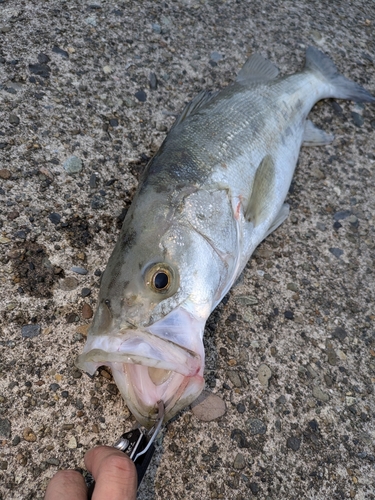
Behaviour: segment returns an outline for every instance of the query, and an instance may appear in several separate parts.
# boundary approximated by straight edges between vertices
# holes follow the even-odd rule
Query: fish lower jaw
[[[165,412],[164,421],[166,422],[171,419],[174,415],[194,401],[200,394],[204,386],[204,380],[200,370],[195,376],[185,376],[179,373],[168,370],[133,364],[128,364],[124,363],[121,368],[117,365],[116,367],[112,367],[112,373],[116,383],[128,407],[138,421],[147,428],[152,427],[157,417],[157,405],[159,401],[162,401],[165,407]]]

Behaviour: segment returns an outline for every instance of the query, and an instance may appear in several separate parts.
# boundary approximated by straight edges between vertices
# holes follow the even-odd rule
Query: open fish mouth
[[[199,394],[203,388],[204,382],[203,376],[204,358],[203,344],[200,352],[193,351],[165,338],[160,337],[146,330],[124,330],[115,335],[95,335],[89,336],[83,352],[75,361],[77,367],[92,375],[98,367],[104,365],[110,367],[115,381],[127,405],[139,422],[148,427],[152,426],[156,416],[155,412],[158,401],[163,401],[165,408],[165,422],[181,409],[191,403]]]

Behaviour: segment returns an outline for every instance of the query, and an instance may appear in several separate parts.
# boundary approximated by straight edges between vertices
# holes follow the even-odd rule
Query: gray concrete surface
[[[99,271],[103,271],[117,236],[123,209],[129,205],[142,168],[161,143],[176,114],[200,89],[217,89],[231,82],[248,55],[257,51],[274,61],[282,72],[293,72],[303,64],[305,46],[312,44],[329,54],[342,72],[375,94],[374,3],[364,0],[346,2],[169,0],[165,2],[97,0],[83,2],[0,0],[0,499],[41,499],[47,482],[59,468],[83,466],[84,451],[99,443],[109,444],[134,423],[108,373],[102,370],[92,380],[75,369],[73,360],[82,347],[99,286]],[[318,104],[310,116],[314,123],[337,137],[329,147],[303,149],[289,197],[291,217],[261,245],[234,288],[211,316],[205,333],[207,388],[226,402],[226,415],[210,422],[201,422],[189,408],[170,424],[158,441],[157,452],[139,493],[139,499],[356,499],[375,499],[374,403],[375,357],[374,311],[375,135],[374,106],[358,106],[353,103],[326,101]],[[74,155],[82,161],[82,171],[69,175],[63,165]],[[150,89],[149,73],[157,75],[157,89]],[[271,371],[268,381],[260,378],[264,364]],[[87,275],[71,271],[73,265],[87,270]]]

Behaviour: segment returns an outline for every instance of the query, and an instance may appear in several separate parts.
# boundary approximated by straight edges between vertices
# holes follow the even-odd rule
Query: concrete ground
[[[160,145],[179,110],[201,89],[219,89],[231,82],[249,54],[257,51],[277,64],[283,73],[294,72],[303,65],[305,46],[313,44],[331,56],[341,72],[375,93],[375,13],[373,3],[365,0],[335,2],[207,0],[123,1],[0,0],[0,499],[42,499],[48,479],[60,468],[83,467],[84,452],[97,444],[110,444],[134,423],[108,371],[102,370],[91,379],[74,368],[73,360],[82,349],[88,324],[97,300],[100,273],[104,268],[144,166]],[[317,104],[310,116],[314,123],[337,137],[331,146],[303,149],[288,198],[292,210],[289,219],[259,247],[238,282],[209,319],[205,334],[207,388],[227,404],[225,416],[204,423],[188,408],[168,426],[159,440],[153,461],[139,492],[139,499],[349,499],[375,499],[375,414],[374,391],[375,369],[374,299],[375,215],[375,106],[328,100]]]

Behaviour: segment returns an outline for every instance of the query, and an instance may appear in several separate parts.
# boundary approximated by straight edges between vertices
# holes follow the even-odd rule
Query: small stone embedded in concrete
[[[67,444],[67,447],[70,449],[76,449],[78,444],[77,445],[77,441],[75,437],[73,435],[69,440]]]
[[[23,434],[23,439],[26,441],[31,442],[35,442],[37,439],[36,435],[32,429],[28,427],[24,429]]]
[[[155,73],[153,72],[152,71],[149,75],[149,85],[151,90],[156,90],[158,85],[158,81]]]
[[[134,94],[137,100],[141,102],[145,102],[147,99],[147,95],[145,91],[141,90],[139,90]]]
[[[22,327],[21,332],[23,338],[33,338],[41,334],[41,326],[38,324],[30,324]]]
[[[362,127],[364,123],[364,120],[362,116],[358,113],[353,111],[351,114],[353,123],[358,127]]]
[[[10,114],[9,117],[9,123],[14,126],[15,126],[19,125],[20,121],[19,117],[18,116],[14,114]]]
[[[77,266],[73,266],[71,269],[72,272],[82,275],[86,275],[88,272],[87,270],[81,267]]]
[[[332,334],[333,336],[334,337],[341,341],[344,341],[347,336],[347,332],[342,328],[340,327],[336,327]]]
[[[300,447],[301,443],[301,440],[298,438],[294,436],[292,436],[287,439],[287,447],[292,450],[294,451],[298,451]]]
[[[82,169],[82,160],[76,156],[71,156],[64,162],[63,167],[67,173],[72,175],[77,173],[81,171]]]
[[[204,421],[211,421],[216,419],[224,415],[226,411],[226,406],[224,401],[220,397],[205,390],[201,394],[191,405],[192,412],[199,420]]]
[[[91,293],[91,289],[86,287],[81,290],[81,295],[82,297],[86,297],[90,295]]]
[[[61,220],[61,215],[60,215],[57,213],[51,213],[49,216],[50,221],[55,225],[59,224]]]
[[[52,53],[53,52],[57,54],[66,59],[70,58],[69,57],[69,53],[66,51],[55,45],[52,49]]]
[[[88,319],[92,318],[93,314],[93,310],[89,304],[85,303],[82,308],[82,316],[84,319]]]
[[[11,177],[11,172],[7,169],[0,169],[0,179],[7,180]]]
[[[68,277],[61,280],[60,280],[59,284],[61,289],[65,291],[70,291],[75,289],[78,287],[79,283],[77,279],[73,277]]]
[[[252,435],[261,435],[265,434],[267,430],[267,426],[260,420],[255,418],[251,418],[246,421],[246,425]]]
[[[49,458],[45,461],[50,465],[58,466],[60,465],[60,461],[59,459],[55,457],[50,457],[52,458]]]
[[[2,419],[0,419],[0,436],[7,438],[10,438],[11,434],[11,422],[6,418]]]
[[[236,371],[231,370],[227,371],[227,376],[232,383],[235,387],[239,388],[243,385],[242,384],[241,380],[237,371]]]
[[[294,313],[291,311],[285,311],[284,313],[284,317],[287,319],[292,320],[294,319]]]
[[[258,370],[258,378],[260,382],[263,387],[268,387],[268,384],[270,379],[272,375],[272,372],[270,368],[265,364],[261,364]]]
[[[260,488],[259,487],[258,483],[254,482],[250,482],[249,485],[249,487],[251,491],[254,495],[258,495],[256,494],[258,493]]]
[[[230,436],[233,441],[236,442],[239,448],[248,448],[249,444],[243,431],[239,429],[233,429]]]
[[[340,258],[343,255],[344,251],[342,249],[333,247],[334,248],[329,248],[330,253],[332,253],[336,258]]]
[[[313,391],[313,396],[317,399],[323,402],[328,402],[330,398],[328,394],[323,391],[319,386],[314,386]]]
[[[210,59],[215,62],[217,62],[223,59],[223,55],[217,52],[218,51],[213,51],[210,55]]]
[[[235,469],[240,470],[244,469],[246,466],[246,461],[244,455],[241,453],[237,453],[237,454],[234,461],[233,466]]]

